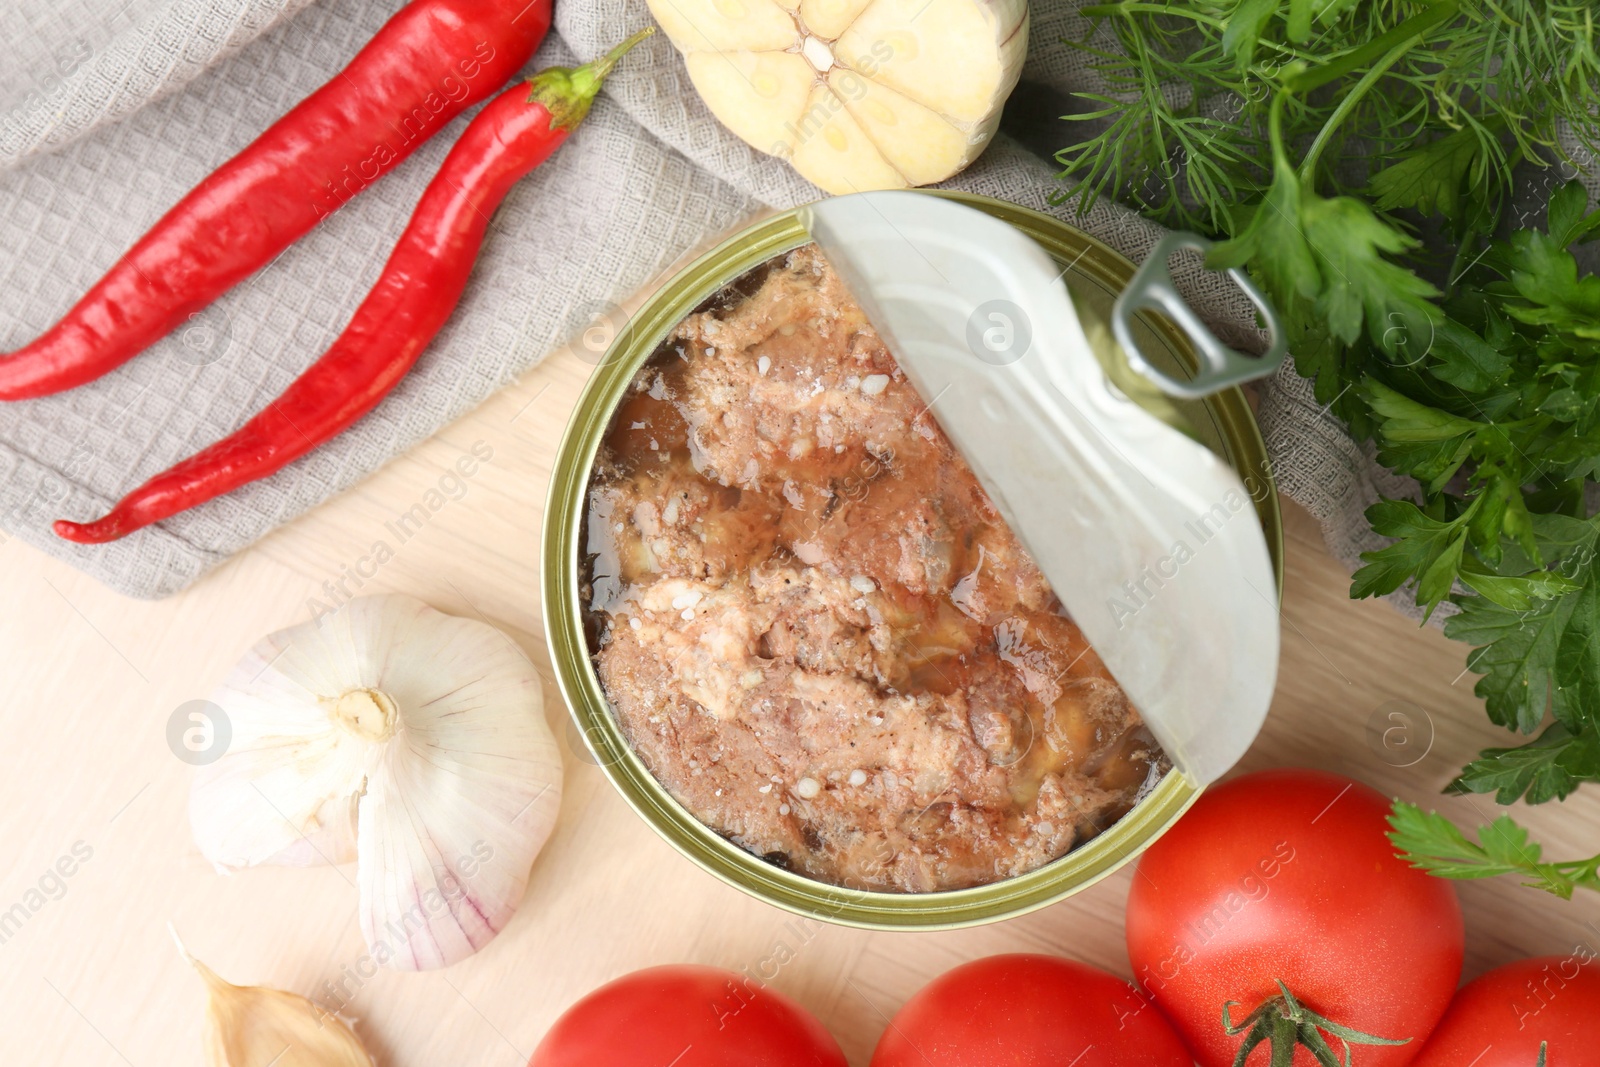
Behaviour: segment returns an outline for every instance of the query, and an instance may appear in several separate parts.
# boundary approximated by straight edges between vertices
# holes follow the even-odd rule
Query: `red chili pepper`
[[[557,149],[585,116],[604,78],[625,51],[654,31],[647,27],[596,61],[574,69],[552,68],[501,94],[473,119],[424,193],[375,286],[335,343],[271,404],[232,435],[155,476],[122,499],[107,516],[87,524],[58,520],[53,527],[58,536],[80,543],[105,543],[272,473],[348,427],[375,406],[407,372],[450,315],[462,293],[493,213],[513,185]]]
[[[343,70],[200,183],[153,226],[59,322],[34,342],[0,359],[0,401],[46,396],[94,379],[133,357],[263,265],[408,155],[463,110],[497,91],[527,63],[550,25],[552,0],[415,0],[395,15]]]

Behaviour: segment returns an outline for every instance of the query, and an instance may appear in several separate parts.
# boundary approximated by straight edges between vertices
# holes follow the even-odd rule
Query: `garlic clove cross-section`
[[[1027,0],[702,0],[647,0],[652,13],[680,52],[698,94],[724,126],[756,149],[788,160],[801,175],[832,194],[931,184],[959,172],[980,154],[998,127],[1002,107],[1019,78],[1026,52],[1029,20]]]
[[[561,754],[545,721],[538,672],[512,640],[485,623],[445,615],[410,597],[394,595],[355,599],[335,614],[268,636],[247,654],[211,698],[231,726],[231,747],[219,760],[197,769],[189,803],[195,841],[203,854],[224,871],[266,864],[298,866],[356,861],[361,929],[376,963],[406,971],[447,966],[480,949],[507,924],[524,894],[532,862],[555,826],[561,791]]]

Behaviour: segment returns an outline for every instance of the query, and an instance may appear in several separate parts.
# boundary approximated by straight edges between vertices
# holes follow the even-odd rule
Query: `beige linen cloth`
[[[133,597],[161,597],[379,467],[521,375],[588,321],[594,308],[626,296],[691,248],[765,207],[788,208],[821,195],[782,163],[754,152],[724,130],[699,101],[670,42],[658,35],[627,57],[574,140],[512,192],[500,213],[458,312],[395,392],[351,430],[273,476],[107,546],[75,546],[53,537],[52,519],[91,519],[144,479],[235,429],[282,389],[335,338],[374,280],[419,196],[467,119],[463,117],[206,313],[111,374],[60,396],[0,406],[0,527]],[[341,67],[403,3],[393,0],[0,0],[0,309],[0,351],[19,347],[50,326],[175,200]],[[1261,416],[1280,486],[1322,520],[1331,549],[1346,562],[1376,543],[1360,514],[1377,493],[1400,494],[1409,487],[1376,468],[1312,399],[1307,384],[1285,372],[1266,388]],[[650,20],[643,0],[557,0],[554,28],[533,67],[590,59]],[[975,166],[948,184],[1068,217],[1071,207],[1050,207],[1054,167],[1002,133]],[[1075,2],[1035,3],[1026,81],[1068,92],[1094,84],[1079,55],[1059,41],[1082,33]],[[1251,328],[1248,304],[1221,279],[1192,270],[1180,279],[1199,310],[1234,336]],[[1115,205],[1101,205],[1078,224],[1137,261],[1161,231]]]

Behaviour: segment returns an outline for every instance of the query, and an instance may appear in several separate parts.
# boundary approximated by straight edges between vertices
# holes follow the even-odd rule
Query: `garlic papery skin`
[[[304,996],[269,988],[232,985],[191,955],[179,941],[179,951],[203,979],[208,991],[205,1044],[207,1063],[212,1067],[370,1067],[375,1063],[345,1019],[322,1010]]]
[[[525,891],[532,862],[554,828],[561,794],[561,753],[544,717],[539,672],[511,640],[486,623],[445,615],[408,596],[356,598],[335,614],[268,636],[247,653],[211,698],[232,729],[230,747],[219,760],[197,768],[189,800],[194,838],[203,855],[225,871],[267,864],[297,866],[356,861],[361,926],[371,954],[378,964],[408,971],[446,966],[481,948],[508,923]]]

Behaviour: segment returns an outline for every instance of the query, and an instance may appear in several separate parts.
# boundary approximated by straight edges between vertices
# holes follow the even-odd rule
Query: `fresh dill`
[[[1558,134],[1567,127],[1588,159],[1600,153],[1600,55],[1595,51],[1600,12],[1593,3],[1546,0],[1169,0],[1123,0],[1083,7],[1082,16],[1110,33],[1115,49],[1077,40],[1106,89],[1079,95],[1092,109],[1068,118],[1099,129],[1057,153],[1065,177],[1089,204],[1102,195],[1126,200],[1157,221],[1218,236],[1233,234],[1235,209],[1263,198],[1274,174],[1266,142],[1269,111],[1281,100],[1284,144],[1306,150],[1299,170],[1320,192],[1371,192],[1380,211],[1410,208],[1460,221],[1493,216],[1507,198],[1517,164],[1571,162]]]

